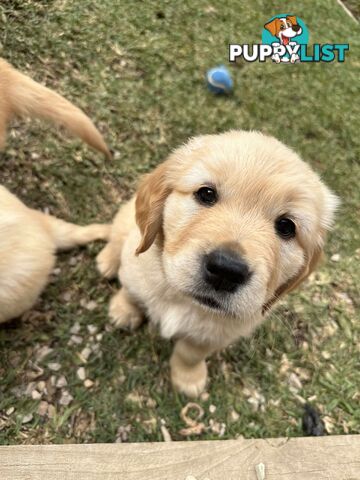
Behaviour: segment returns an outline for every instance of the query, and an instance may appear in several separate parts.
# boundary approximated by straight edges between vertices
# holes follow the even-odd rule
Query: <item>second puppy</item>
[[[33,306],[46,284],[55,264],[55,250],[64,250],[99,239],[104,240],[108,239],[109,226],[96,224],[83,227],[68,223],[51,216],[27,207],[14,195],[1,185],[0,188],[0,323],[21,315]]]
[[[107,240],[110,227],[104,225],[93,225],[82,227],[68,223],[27,207],[4,187],[0,185],[0,323],[21,315],[33,306],[44,287],[54,266],[56,250],[68,249],[98,239]],[[45,118],[65,127],[94,148],[111,157],[110,152],[102,136],[93,123],[82,111],[60,95],[34,81],[14,68],[4,60],[0,58],[0,150],[5,146],[7,125],[14,116],[27,116]]]

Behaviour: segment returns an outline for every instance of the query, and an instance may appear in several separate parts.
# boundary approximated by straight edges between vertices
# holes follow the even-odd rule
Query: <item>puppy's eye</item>
[[[283,25],[281,25],[280,28],[282,30],[284,30],[285,26]]]
[[[218,198],[217,193],[215,188],[211,187],[202,187],[197,191],[196,191],[194,195],[198,202],[202,204],[207,206],[211,206],[215,204]]]
[[[285,239],[287,239],[294,238],[296,234],[296,227],[294,222],[290,219],[286,217],[280,217],[276,220],[275,224],[275,228],[279,236]]]

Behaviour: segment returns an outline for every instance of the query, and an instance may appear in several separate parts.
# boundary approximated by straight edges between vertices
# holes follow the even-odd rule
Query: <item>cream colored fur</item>
[[[61,249],[66,249],[85,244],[96,239],[108,239],[109,227],[105,225],[93,225],[82,227],[65,222],[27,207],[4,187],[0,187],[0,323],[11,319],[20,315],[33,306],[46,284],[55,262],[55,251]],[[92,122],[82,111],[58,94],[34,81],[14,68],[4,60],[0,59],[0,150],[5,146],[7,125],[14,116],[28,116],[45,118],[65,127],[72,133],[78,136],[91,146],[110,157],[111,155],[101,135]]]
[[[55,250],[69,249],[78,245],[83,245],[97,239],[107,240],[109,235],[109,226],[96,224],[83,227],[71,224],[27,207],[4,187],[0,185],[0,323],[19,316],[32,307],[45,286],[55,263]]]
[[[172,380],[176,388],[190,396],[196,396],[204,389],[207,377],[205,360],[208,355],[253,332],[279,297],[302,282],[315,267],[320,257],[327,231],[331,226],[338,201],[312,170],[291,150],[273,138],[254,132],[233,131],[220,135],[204,136],[190,140],[188,144],[178,149],[162,164],[143,180],[134,199],[122,207],[113,222],[110,241],[98,257],[98,268],[103,275],[110,277],[118,273],[123,288],[113,297],[110,306],[110,318],[116,326],[135,328],[139,326],[145,313],[159,327],[162,335],[177,340],[170,363]],[[198,289],[203,289],[201,270],[202,256],[215,248],[229,244],[246,259],[253,272],[250,281],[222,303],[221,311],[199,304],[194,297]],[[289,240],[279,239],[274,226],[276,218],[285,214],[292,218],[297,228],[296,238]],[[194,194],[202,185],[215,185],[219,196],[218,202],[212,207],[204,207],[196,201]]]
[[[26,117],[27,116],[44,118],[64,127],[70,132],[80,138],[94,148],[111,158],[111,153],[106,145],[102,136],[90,119],[79,109],[60,95],[34,81],[14,68],[4,60],[0,58],[0,150],[4,148],[6,137],[7,126],[14,116]]]

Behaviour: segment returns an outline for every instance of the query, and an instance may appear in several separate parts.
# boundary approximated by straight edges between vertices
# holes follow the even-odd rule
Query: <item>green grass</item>
[[[243,340],[209,361],[210,373],[209,397],[198,400],[205,410],[203,439],[218,438],[218,424],[226,423],[224,438],[291,436],[301,436],[301,398],[309,399],[324,414],[330,433],[360,433],[360,384],[358,296],[359,230],[358,226],[360,129],[358,103],[359,28],[333,0],[318,0],[316,9],[325,20],[319,23],[310,0],[287,2],[287,9],[301,17],[309,27],[312,43],[350,43],[350,52],[345,63],[281,66],[270,63],[241,64],[230,68],[236,85],[233,96],[224,99],[210,95],[204,86],[204,72],[213,65],[227,62],[227,43],[259,42],[262,24],[279,10],[274,1],[242,2],[235,0],[219,3],[200,0],[179,2],[153,1],[144,2],[96,0],[10,1],[0,2],[1,55],[25,72],[59,91],[84,109],[101,129],[116,154],[114,162],[105,162],[100,156],[41,122],[18,122],[13,125],[6,150],[0,161],[1,182],[32,206],[39,208],[49,207],[54,214],[79,223],[110,220],[121,202],[131,194],[140,175],[162,161],[172,149],[194,134],[219,132],[232,128],[257,129],[270,133],[296,149],[342,198],[342,206],[327,246],[328,260],[308,282],[287,298],[251,340]],[[179,432],[185,426],[179,413],[188,400],[172,392],[168,381],[168,359],[172,346],[146,327],[132,335],[107,329],[107,303],[117,284],[100,280],[93,261],[100,246],[94,245],[86,249],[59,256],[59,271],[28,318],[0,327],[0,443],[114,442],[121,428],[123,441],[162,441],[160,427],[162,418],[174,439],[183,439]],[[37,414],[39,403],[23,393],[30,381],[46,381],[47,389],[42,398],[53,406],[50,417]],[[59,404],[61,392],[50,383],[64,374],[73,400],[67,407]],[[87,345],[98,344],[98,353],[93,353],[85,366],[77,354]],[[68,345],[74,323],[79,322],[82,345]],[[94,385],[87,389],[75,374],[82,364]],[[264,406],[255,410],[248,401],[255,390],[265,398]],[[289,373],[297,373],[303,385],[296,393],[288,384]],[[37,350],[46,345],[54,350],[43,360],[36,361]],[[86,325],[96,325],[103,338],[91,337]],[[59,373],[49,370],[49,361],[62,364]],[[92,299],[98,305],[91,311],[85,307]],[[24,415],[34,414],[29,423],[22,423]],[[329,258],[336,253],[341,256],[337,263]],[[210,404],[217,407],[214,413],[208,412]]]

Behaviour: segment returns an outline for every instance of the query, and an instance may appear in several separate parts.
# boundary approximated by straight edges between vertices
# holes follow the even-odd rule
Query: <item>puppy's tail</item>
[[[100,151],[110,158],[111,154],[102,136],[93,123],[86,114],[63,97],[50,89],[36,82],[29,77],[16,70],[4,60],[0,59],[0,73],[3,78],[0,82],[0,87],[4,88],[5,99],[8,109],[8,117],[15,116],[32,116],[50,120],[59,125],[63,126],[74,135],[79,137],[92,147]]]
[[[58,250],[66,250],[89,243],[96,240],[102,240],[106,241],[109,240],[111,225],[103,224],[93,224],[86,226],[80,226],[66,222],[49,215],[46,215],[47,223]]]

